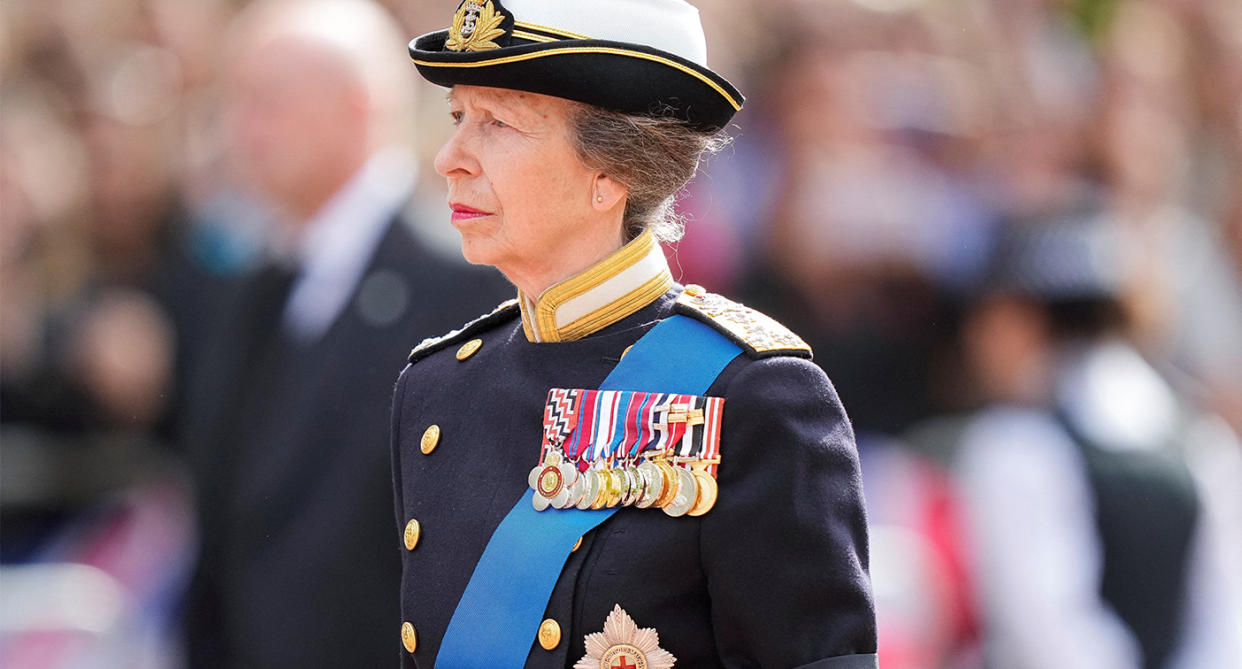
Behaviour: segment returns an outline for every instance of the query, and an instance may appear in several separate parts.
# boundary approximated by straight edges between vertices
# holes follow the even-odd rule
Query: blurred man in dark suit
[[[392,515],[387,423],[393,386],[411,344],[487,310],[511,291],[498,275],[437,254],[418,240],[403,214],[416,178],[416,165],[398,146],[411,117],[413,74],[402,57],[404,40],[383,10],[367,0],[316,0],[312,2],[262,2],[243,11],[224,44],[230,144],[241,181],[277,215],[269,263],[232,292],[218,313],[217,331],[189,382],[185,445],[197,479],[202,551],[186,608],[187,653],[192,667],[372,667],[395,661],[399,648],[391,624],[396,619],[399,569]]]

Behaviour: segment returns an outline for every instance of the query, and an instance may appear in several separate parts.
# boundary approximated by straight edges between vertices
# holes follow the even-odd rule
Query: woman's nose
[[[461,126],[458,126],[437,153],[434,162],[435,169],[440,175],[445,177],[474,175],[478,173],[478,163],[474,156],[469,150],[465,129]]]

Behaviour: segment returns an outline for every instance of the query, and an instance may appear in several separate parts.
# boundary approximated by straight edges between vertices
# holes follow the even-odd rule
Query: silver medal
[[[677,492],[670,504],[664,508],[665,513],[673,517],[683,516],[693,508],[698,498],[698,481],[689,470],[677,466],[676,471],[679,484]]]
[[[650,508],[663,492],[663,478],[657,466],[649,461],[643,461],[637,469],[644,482],[643,491],[634,503],[637,508]]]

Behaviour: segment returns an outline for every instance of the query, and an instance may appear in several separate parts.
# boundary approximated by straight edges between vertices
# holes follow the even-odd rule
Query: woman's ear
[[[612,210],[619,203],[623,203],[628,192],[625,186],[604,174],[598,174],[595,179],[592,195],[592,207],[598,212],[604,212]]]

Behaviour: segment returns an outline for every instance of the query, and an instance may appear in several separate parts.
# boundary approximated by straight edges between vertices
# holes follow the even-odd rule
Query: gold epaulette
[[[466,337],[487,329],[503,320],[516,314],[518,310],[518,299],[509,299],[499,304],[494,310],[475,319],[458,328],[438,337],[427,338],[418,344],[411,352],[408,359],[411,364],[429,355]]]
[[[703,288],[692,284],[687,287],[677,301],[677,312],[694,317],[706,323],[728,337],[744,349],[751,358],[760,358],[781,355],[788,355],[810,359],[812,355],[811,347],[800,337],[774,319],[760,312],[716,294],[706,292]]]

